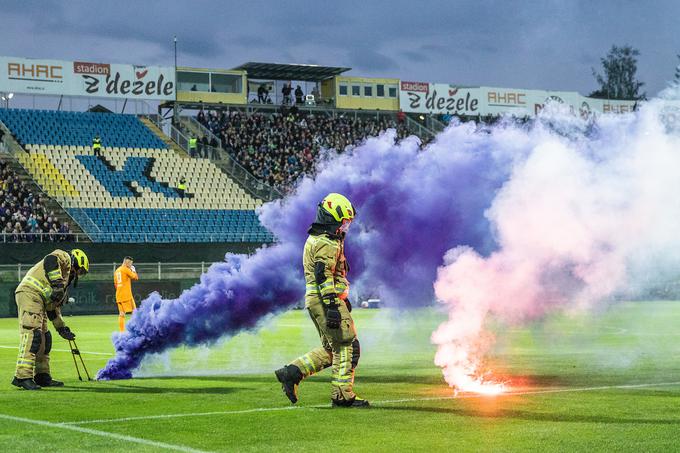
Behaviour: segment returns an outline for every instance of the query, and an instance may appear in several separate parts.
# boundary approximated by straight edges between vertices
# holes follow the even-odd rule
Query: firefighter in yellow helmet
[[[304,248],[303,265],[306,284],[305,305],[319,334],[322,346],[314,349],[275,372],[284,392],[293,404],[297,402],[297,386],[305,378],[332,366],[331,387],[331,401],[333,407],[368,407],[369,403],[355,394],[353,389],[354,373],[360,354],[360,347],[355,327],[350,313],[352,308],[348,298],[349,284],[347,278],[348,265],[344,253],[344,238],[356,212],[350,201],[341,194],[331,193],[325,197],[318,207],[315,221],[308,230],[309,235]]]
[[[74,249],[69,252],[57,249],[31,268],[15,290],[15,299],[17,304],[20,330],[20,346],[15,376],[11,384],[27,390],[38,390],[42,387],[61,387],[64,383],[51,378],[49,363],[49,355],[52,345],[52,336],[47,327],[47,319],[51,320],[60,336],[68,340],[73,340],[76,336],[65,324],[61,314],[61,308],[67,301],[67,290],[70,285],[76,286],[79,277],[89,272],[89,262],[85,253],[79,249]]]

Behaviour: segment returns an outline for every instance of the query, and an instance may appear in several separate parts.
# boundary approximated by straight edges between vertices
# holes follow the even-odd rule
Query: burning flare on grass
[[[449,385],[457,390],[484,393],[502,392],[505,384],[481,378],[483,360],[491,350],[493,338],[486,333],[490,319],[506,325],[521,325],[560,310],[578,311],[620,296],[639,297],[673,279],[680,265],[680,205],[677,195],[680,185],[677,174],[680,163],[680,138],[678,122],[652,101],[633,115],[603,116],[590,126],[562,115],[546,119],[545,127],[538,124],[528,136],[533,143],[532,151],[522,159],[515,161],[509,178],[499,190],[485,214],[497,243],[497,249],[486,255],[471,247],[459,246],[448,250],[434,286],[436,296],[448,313],[448,318],[430,337],[438,347],[435,359]]]
[[[439,346],[435,358],[435,364],[441,367],[446,381],[458,392],[471,392],[492,395],[503,393],[505,389],[505,383],[494,381],[488,372],[484,373],[482,369],[482,361],[486,352],[494,341],[492,336],[484,331],[484,323],[489,310],[489,301],[485,296],[484,288],[479,281],[468,275],[457,275],[453,264],[461,259],[464,266],[474,255],[463,255],[473,251],[466,247],[460,247],[448,253],[445,259],[448,265],[440,269],[435,288],[436,296],[449,307],[449,320],[439,326],[432,336],[432,341]]]

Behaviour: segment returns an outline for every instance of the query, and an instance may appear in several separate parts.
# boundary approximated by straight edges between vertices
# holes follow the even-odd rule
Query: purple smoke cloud
[[[156,353],[181,345],[209,344],[224,336],[255,328],[265,316],[285,310],[302,299],[304,292],[301,259],[307,229],[314,218],[318,202],[329,192],[338,192],[347,196],[357,208],[358,215],[348,234],[346,249],[351,268],[352,291],[379,296],[388,306],[413,307],[429,304],[434,298],[433,283],[446,251],[463,243],[483,254],[491,252],[496,244],[485,213],[497,191],[507,179],[515,161],[528,153],[532,143],[526,130],[509,125],[483,130],[469,123],[449,128],[423,151],[413,136],[395,144],[395,132],[390,131],[342,154],[331,153],[319,165],[316,178],[304,180],[292,195],[261,207],[260,219],[277,237],[277,244],[259,250],[252,256],[227,255],[225,262],[214,264],[196,285],[173,300],[164,300],[156,293],[150,295],[133,315],[125,332],[114,337],[116,354],[98,374],[99,379],[129,378],[147,354]]]

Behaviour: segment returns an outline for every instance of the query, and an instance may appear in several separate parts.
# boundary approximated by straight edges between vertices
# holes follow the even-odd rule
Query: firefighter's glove
[[[347,299],[345,299],[345,303],[347,308],[350,313],[352,312],[352,307],[351,302]]]
[[[76,335],[72,332],[71,332],[70,328],[66,326],[62,326],[62,327],[57,328],[57,331],[60,336],[65,339],[70,341],[75,339]]]
[[[326,313],[326,327],[330,329],[339,329],[341,320],[341,315],[338,309],[338,305],[335,299],[331,299],[331,301],[328,305]]]

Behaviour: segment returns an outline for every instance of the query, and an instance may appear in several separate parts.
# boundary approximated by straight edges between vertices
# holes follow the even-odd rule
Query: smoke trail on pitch
[[[252,257],[229,255],[226,262],[213,265],[197,284],[174,300],[162,300],[158,294],[152,294],[133,315],[125,332],[114,337],[116,355],[99,374],[100,379],[129,378],[147,354],[161,352],[180,345],[209,344],[224,336],[255,327],[267,315],[283,310],[303,299],[304,285],[301,270],[301,256],[307,228],[314,218],[318,202],[329,192],[340,192],[349,197],[358,209],[358,216],[348,235],[346,250],[351,267],[352,292],[379,296],[388,304],[405,307],[421,306],[434,301],[433,282],[446,250],[461,244],[469,244],[484,254],[494,249],[494,244],[484,212],[508,174],[512,161],[529,152],[527,135],[511,127],[480,132],[472,123],[449,129],[423,152],[415,136],[395,144],[394,130],[340,155],[331,152],[320,164],[315,178],[304,180],[293,195],[262,207],[260,219],[277,237],[277,244],[258,250]]]
[[[301,298],[304,293],[304,286],[300,284],[301,273],[291,264],[301,260],[301,252],[289,243],[260,249],[250,257],[228,254],[224,263],[213,264],[196,285],[173,300],[162,300],[158,293],[151,294],[134,313],[124,332],[113,337],[116,354],[98,374],[97,379],[124,379],[132,377],[132,372],[147,354],[160,352],[182,345],[192,346],[211,343],[226,335],[233,335],[245,329],[255,328],[261,319],[288,306]]]
[[[487,213],[499,247],[485,257],[471,247],[459,246],[447,252],[446,265],[440,268],[435,286],[436,294],[449,310],[449,319],[432,334],[432,341],[439,347],[434,361],[442,368],[446,381],[456,389],[484,391],[482,361],[494,339],[484,328],[490,316],[512,324],[541,318],[555,309],[579,310],[588,308],[617,294],[642,294],[680,274],[680,201],[677,196],[680,186],[680,140],[664,110],[667,106],[654,102],[633,115],[599,118],[596,133],[585,135],[577,128],[566,127],[557,135],[553,126],[542,131],[537,127],[531,152],[515,166],[509,179],[498,193]],[[558,114],[547,123],[564,126],[572,120]]]

